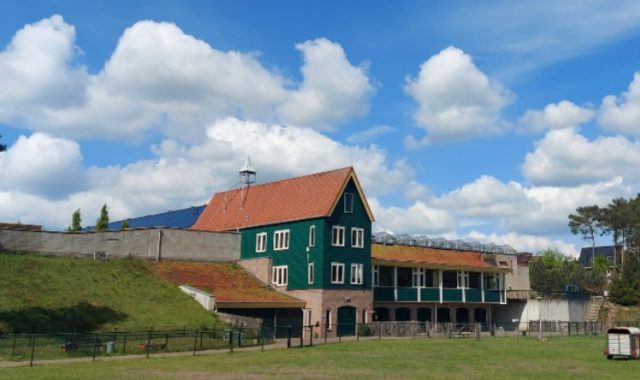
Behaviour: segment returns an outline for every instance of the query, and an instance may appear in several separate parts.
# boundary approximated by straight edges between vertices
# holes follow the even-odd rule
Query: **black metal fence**
[[[226,349],[232,351],[236,348],[250,346],[262,346],[273,342],[274,332],[272,328],[253,329],[247,328],[207,329],[168,329],[156,330],[151,328],[144,331],[118,331],[94,333],[20,334],[10,334],[0,335],[0,360],[19,361],[28,361],[32,364],[34,360],[59,359],[75,357],[92,357],[94,361],[97,356],[129,355],[136,354],[148,356],[159,353],[179,352],[192,351],[194,356],[199,351],[217,349]]]

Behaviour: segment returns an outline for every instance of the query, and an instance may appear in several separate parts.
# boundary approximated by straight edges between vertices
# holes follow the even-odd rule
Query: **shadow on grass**
[[[72,306],[54,308],[32,307],[16,310],[0,311],[0,333],[42,333],[65,332],[74,332],[78,333],[94,331],[106,323],[122,321],[128,315],[106,306],[96,306],[86,302],[82,302]]]

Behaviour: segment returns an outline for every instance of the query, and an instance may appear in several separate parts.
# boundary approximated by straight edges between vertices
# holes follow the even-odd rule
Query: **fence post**
[[[359,327],[358,323],[355,324],[356,328],[356,340],[359,341]]]
[[[16,348],[17,338],[16,334],[14,332],[13,337],[12,354],[12,356],[11,354],[12,360],[15,356],[15,352]]]
[[[31,345],[30,362],[30,366],[33,366],[34,353],[35,349],[36,336],[34,335],[31,340]]]
[[[380,341],[381,339],[381,321],[378,321],[378,337]]]
[[[313,346],[313,330],[314,326],[312,325],[310,325],[310,346]]]
[[[193,356],[196,356],[197,347],[198,337],[198,331],[196,328],[194,335],[194,341],[193,352]],[[186,333],[186,330],[185,331]]]
[[[341,338],[340,325],[338,322],[336,325],[336,333],[338,337],[338,342],[341,343]]]
[[[425,321],[425,329],[427,337],[430,337],[430,321],[426,320],[428,321]]]
[[[241,348],[242,346],[242,326],[240,326],[238,333],[238,347]]]
[[[328,333],[328,328],[329,324],[327,323],[325,323],[324,326],[324,341],[325,345],[327,343]]]
[[[145,347],[146,349],[146,358],[149,358],[150,347],[151,343],[151,338],[152,334],[151,332],[153,328],[152,326],[151,328],[147,334],[147,338]]]
[[[232,329],[230,330],[229,331],[229,336],[228,340],[229,342],[229,346],[230,352],[234,352],[233,345],[234,330]],[[201,340],[200,344],[202,345],[202,333],[201,336]]]
[[[94,334],[94,343],[92,357],[92,362],[95,362],[96,353],[98,345],[98,334]]]
[[[287,327],[287,348],[290,348],[291,346],[292,328],[292,326],[290,325],[288,326]]]
[[[480,336],[481,330],[480,323],[476,323],[475,326],[475,336],[476,340],[480,340]]]

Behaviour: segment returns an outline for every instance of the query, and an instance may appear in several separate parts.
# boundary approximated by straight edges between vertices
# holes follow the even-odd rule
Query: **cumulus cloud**
[[[566,186],[607,181],[618,176],[623,176],[628,180],[640,180],[640,173],[637,169],[640,164],[640,145],[621,136],[601,137],[591,141],[572,128],[549,131],[543,139],[537,142],[535,150],[526,155],[522,168],[523,175],[533,184],[540,185]]]
[[[466,140],[485,135],[499,133],[503,128],[504,123],[500,118],[502,108],[511,102],[512,98],[511,94],[499,84],[492,81],[476,67],[471,58],[460,49],[450,46],[430,58],[421,65],[417,78],[408,77],[404,90],[415,99],[419,106],[414,115],[415,122],[427,132],[427,136],[420,141],[411,138],[407,141],[410,146],[423,145],[428,143]]]
[[[535,207],[525,195],[522,185],[514,181],[504,183],[491,176],[484,175],[472,182],[464,185],[460,188],[443,195],[434,201],[434,204],[451,210],[457,210],[456,212],[462,215],[477,217],[520,217]]]
[[[58,198],[74,192],[83,191],[87,185],[87,177],[81,168],[82,156],[79,145],[72,141],[53,137],[40,133],[36,133],[28,137],[22,136],[4,153],[0,157],[0,189],[14,189],[22,192],[47,198]]]
[[[345,120],[366,114],[369,108],[369,99],[374,94],[374,89],[367,75],[366,66],[355,67],[350,64],[342,47],[338,44],[322,38],[295,45],[296,49],[304,54],[304,64],[301,69],[304,80],[296,91],[292,92],[290,96],[280,107],[281,120],[286,123],[302,126],[310,126],[319,129],[329,129]]]
[[[599,116],[599,121],[601,125],[608,129],[613,131],[635,136],[640,138],[640,125],[637,120],[640,120],[640,72],[635,72],[633,80],[628,87],[628,91],[617,97],[613,95],[608,95],[603,99]]]
[[[0,55],[0,122],[67,137],[100,137],[105,138],[140,137],[149,129],[194,143],[203,137],[205,125],[220,117],[235,116],[252,119],[294,123],[321,129],[329,129],[351,118],[363,115],[368,111],[369,100],[374,91],[364,67],[351,66],[341,45],[322,38],[296,45],[304,55],[303,82],[296,88],[289,88],[290,80],[263,66],[255,53],[218,50],[207,43],[185,33],[173,23],[140,21],[125,30],[113,53],[100,72],[94,75],[87,74],[85,66],[75,66],[76,51],[74,28],[57,15],[25,27],[16,33],[8,47]]]
[[[423,201],[417,201],[411,205],[405,208],[401,207],[383,207],[376,198],[369,198],[369,203],[376,218],[376,223],[375,228],[393,233],[426,234],[437,235],[454,230],[457,225],[455,218],[452,213],[445,210],[433,207]]]
[[[259,182],[263,182],[353,165],[368,197],[386,194],[411,182],[414,173],[403,160],[390,162],[385,152],[374,146],[363,148],[341,144],[310,128],[286,127],[279,125],[226,118],[209,125],[207,137],[201,143],[188,145],[169,139],[153,147],[154,159],[140,161],[125,165],[82,168],[82,155],[78,144],[72,141],[36,133],[28,137],[21,137],[0,158],[0,201],[0,215],[9,220],[20,220],[24,223],[44,224],[50,228],[62,229],[68,225],[71,212],[79,207],[89,212],[86,223],[91,224],[95,220],[92,212],[106,202],[110,207],[112,220],[206,203],[215,191],[226,190],[237,185],[239,169],[246,155],[250,154],[257,169]],[[39,212],[32,212],[35,204]]]
[[[521,117],[520,122],[526,129],[535,132],[539,132],[547,130],[562,129],[576,127],[591,120],[594,115],[594,110],[587,108],[578,106],[568,100],[563,100],[557,103],[548,104],[543,110],[529,110]]]

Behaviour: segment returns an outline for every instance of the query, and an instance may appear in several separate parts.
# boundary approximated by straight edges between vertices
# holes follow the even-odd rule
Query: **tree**
[[[94,228],[94,230],[98,231],[105,230],[108,228],[109,221],[108,208],[106,204],[104,204],[101,209],[99,218],[97,219],[96,224]]]
[[[121,227],[121,229],[124,229],[129,228],[129,221],[130,220],[126,219],[122,222]]]
[[[576,210],[577,214],[570,214],[568,226],[573,234],[581,234],[584,240],[590,240],[592,243],[592,265],[595,254],[595,235],[598,230],[602,230],[602,226],[601,222],[603,213],[597,204],[590,206],[578,207]]]
[[[81,230],[81,214],[80,209],[77,209],[72,215],[72,219],[71,224],[66,230],[66,232],[77,232]]]
[[[609,289],[609,293],[611,301],[618,304],[627,305],[636,305],[640,300],[640,276],[637,275],[640,273],[640,254],[633,252],[628,253],[625,264],[622,271],[615,276]]]
[[[0,144],[0,152],[2,152],[6,150],[6,145],[2,144]],[[2,136],[3,135],[0,135],[0,139]]]

